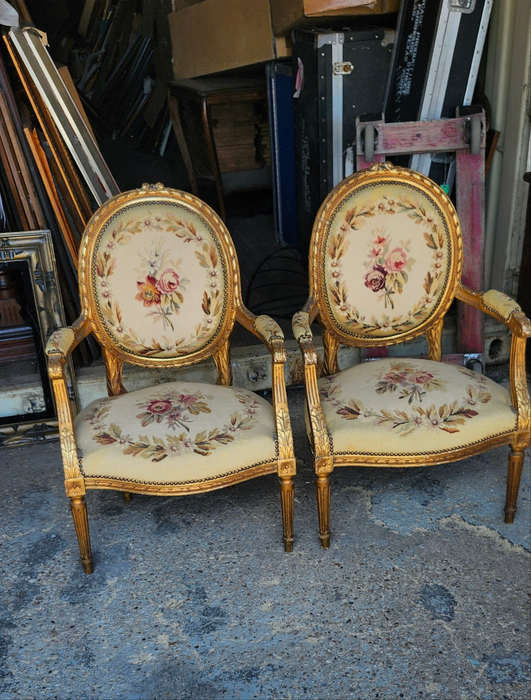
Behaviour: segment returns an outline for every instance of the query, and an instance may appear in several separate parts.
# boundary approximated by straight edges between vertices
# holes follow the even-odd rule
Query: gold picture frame
[[[31,290],[31,298],[25,299],[35,312],[31,314],[41,380],[43,386],[44,410],[38,410],[32,413],[0,417],[0,446],[9,446],[58,437],[58,425],[52,392],[46,370],[45,346],[51,334],[66,323],[60,292],[53,246],[50,231],[44,230],[3,233],[0,237],[0,268],[13,267],[21,269],[26,280],[25,290]],[[68,399],[73,411],[77,412],[79,406],[72,360],[65,364],[65,376]]]

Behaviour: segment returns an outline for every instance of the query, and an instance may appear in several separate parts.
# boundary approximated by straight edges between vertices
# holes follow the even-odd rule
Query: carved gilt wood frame
[[[38,331],[40,335],[40,356],[39,360],[42,364],[43,383],[47,383],[44,350],[48,339],[53,332],[65,325],[65,318],[61,298],[50,231],[38,231],[10,232],[0,236],[0,267],[22,262],[27,265],[37,316]],[[58,428],[51,390],[48,391],[50,398],[49,404],[44,411],[36,413],[28,413],[27,420],[16,419],[18,421],[0,425],[0,444],[7,446],[57,437]],[[66,396],[73,411],[77,412],[78,404],[72,363],[70,359],[65,365]]]
[[[462,263],[462,235],[456,212],[448,197],[436,184],[421,174],[387,164],[374,164],[370,169],[355,174],[338,185],[324,202],[317,216],[310,245],[310,295],[304,307],[293,319],[293,329],[304,359],[306,394],[311,429],[310,442],[314,458],[320,526],[321,545],[326,548],[330,541],[330,474],[335,466],[410,467],[451,462],[471,456],[504,444],[511,444],[506,506],[506,522],[512,522],[516,508],[516,500],[524,450],[531,442],[531,410],[525,370],[525,346],[527,338],[531,336],[531,323],[517,307],[507,318],[502,317],[483,302],[482,293],[469,290],[460,283]],[[324,362],[324,375],[339,373],[338,350],[340,343],[360,347],[393,345],[424,334],[428,342],[428,359],[440,362],[442,354],[441,342],[444,317],[454,297],[492,316],[506,325],[512,332],[510,364],[511,403],[517,412],[516,430],[450,451],[407,455],[375,454],[334,454],[320,402],[317,369],[318,359],[313,343],[311,324],[317,318],[323,330]],[[368,182],[410,182],[442,204],[454,243],[454,254],[447,286],[439,305],[431,316],[412,330],[385,337],[371,338],[351,337],[339,330],[331,317],[324,296],[323,262],[326,255],[326,231],[338,206],[350,193]]]
[[[214,490],[262,475],[276,472],[280,480],[282,514],[284,525],[284,542],[286,551],[291,551],[293,540],[293,478],[296,470],[284,375],[286,356],[282,331],[278,325],[266,316],[257,317],[242,305],[239,269],[235,248],[225,225],[214,211],[199,199],[187,193],[167,188],[159,183],[117,195],[101,206],[88,223],[80,248],[79,274],[82,314],[72,328],[64,328],[57,337],[55,345],[47,348],[49,372],[57,403],[61,445],[67,495],[72,499],[74,519],[78,516],[81,530],[86,527],[88,543],[88,522],[83,514],[85,489],[108,489],[157,495],[181,495]],[[127,393],[122,381],[123,361],[145,367],[178,367],[195,363],[212,356],[218,371],[217,384],[232,385],[229,336],[236,320],[264,342],[272,355],[273,403],[276,427],[277,458],[270,462],[259,464],[243,470],[217,478],[179,484],[149,484],[111,478],[84,478],[81,472],[74,435],[73,416],[67,396],[64,365],[73,348],[92,331],[102,345],[107,377],[108,394],[112,396]],[[218,243],[226,269],[225,311],[219,330],[205,346],[185,356],[169,358],[145,357],[126,352],[112,341],[98,317],[94,293],[90,283],[94,248],[99,234],[110,217],[131,203],[161,203],[165,201],[180,204],[202,219]],[[83,559],[86,572],[91,571],[89,544]]]

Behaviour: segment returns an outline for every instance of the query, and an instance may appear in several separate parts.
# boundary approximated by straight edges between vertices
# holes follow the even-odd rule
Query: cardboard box
[[[286,35],[295,27],[319,24],[319,19],[331,19],[335,17],[341,18],[347,16],[374,15],[398,12],[400,0],[270,0],[273,31],[276,36]]]
[[[173,65],[175,79],[186,79],[264,62],[290,55],[284,37],[277,40],[273,36],[269,0],[186,0],[179,10],[168,14],[172,43]]]

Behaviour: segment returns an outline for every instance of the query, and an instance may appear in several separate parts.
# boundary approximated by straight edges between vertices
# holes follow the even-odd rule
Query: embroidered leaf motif
[[[185,355],[207,343],[211,338],[223,311],[223,306],[219,286],[224,283],[223,270],[215,243],[205,241],[205,235],[198,232],[193,223],[179,218],[169,209],[162,218],[146,210],[134,219],[119,222],[109,235],[103,248],[98,251],[95,268],[100,290],[101,311],[106,322],[122,345],[136,354],[147,357],[172,354]],[[195,252],[201,266],[207,273],[207,289],[204,293],[202,301],[204,316],[189,339],[182,338],[167,340],[153,339],[151,343],[138,336],[134,329],[122,327],[122,315],[118,303],[113,297],[111,278],[116,269],[117,259],[111,255],[114,247],[125,245],[131,237],[143,230],[156,230],[174,234],[185,243],[191,243],[200,248]],[[175,317],[179,314],[186,297],[186,280],[180,272],[180,260],[170,260],[162,239],[153,241],[150,249],[140,256],[142,261],[140,277],[137,281],[137,291],[136,300],[146,307],[146,316],[152,319],[154,323],[162,323],[163,328],[175,332]]]
[[[123,435],[122,430],[112,422],[106,429],[103,422],[110,410],[109,399],[103,400],[84,418],[95,431],[94,440],[100,444],[123,446],[123,454],[134,457],[140,456],[153,462],[159,462],[171,455],[175,457],[192,452],[208,457],[220,445],[225,445],[234,442],[237,432],[254,428],[258,421],[259,403],[255,398],[240,390],[231,390],[244,409],[232,413],[228,424],[220,428],[214,428],[209,431],[200,431],[192,438],[190,432],[193,422],[192,416],[196,416],[202,413],[212,413],[207,400],[213,398],[198,391],[188,393],[184,391],[169,390],[156,397],[139,401],[138,405],[145,410],[137,416],[143,427],[156,423],[165,423],[174,431],[178,425],[186,430],[178,435],[167,434],[163,437],[140,435],[135,439]]]
[[[433,404],[426,408],[419,405],[412,406],[412,412],[384,409],[376,410],[366,409],[360,401],[351,399],[346,404],[342,400],[342,390],[335,376],[329,377],[320,389],[321,400],[330,403],[334,408],[336,414],[347,420],[361,419],[370,421],[373,425],[386,426],[389,430],[397,432],[401,437],[406,437],[419,428],[441,430],[450,433],[459,432],[459,426],[465,425],[466,421],[478,415],[478,410],[472,407],[490,402],[491,396],[484,388],[487,379],[465,369],[463,373],[475,380],[478,386],[470,385],[466,386],[465,395],[460,402],[455,400],[449,404],[445,403],[437,407]],[[380,395],[388,391],[393,392],[401,388],[399,399],[407,398],[410,406],[414,400],[422,402],[422,398],[432,391],[446,391],[447,381],[423,369],[417,369],[413,363],[397,362],[379,371],[374,377],[380,380],[375,385],[375,393]]]
[[[330,302],[335,308],[335,315],[350,328],[362,330],[364,334],[402,332],[421,322],[432,312],[444,282],[444,253],[445,238],[440,226],[428,213],[422,204],[403,196],[396,201],[384,196],[377,205],[363,208],[355,207],[346,213],[343,224],[329,238],[327,248],[328,256],[327,283]],[[425,297],[415,303],[407,313],[399,314],[390,319],[385,316],[379,319],[373,315],[368,322],[348,300],[348,288],[342,277],[342,259],[349,245],[348,234],[362,226],[368,218],[377,213],[393,215],[404,213],[416,223],[430,229],[422,233],[428,247],[434,251],[432,268],[435,274],[428,272],[424,280]],[[409,254],[411,239],[391,245],[391,236],[383,229],[376,229],[371,237],[368,261],[363,263],[367,270],[364,280],[365,286],[379,294],[378,301],[383,301],[385,308],[395,309],[395,295],[402,295],[409,280],[408,273],[416,262]]]
[[[337,410],[338,414],[343,416],[347,420],[353,420],[357,419],[361,412],[360,406],[353,400],[351,399],[348,405],[346,405]]]

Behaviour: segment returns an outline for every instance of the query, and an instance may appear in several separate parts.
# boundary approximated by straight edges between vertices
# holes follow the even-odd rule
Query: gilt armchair
[[[306,423],[316,476],[320,542],[324,549],[330,545],[330,475],[335,466],[406,467],[453,462],[506,443],[510,445],[504,522],[513,523],[525,449],[530,443],[530,408],[525,369],[525,343],[531,332],[530,322],[511,298],[494,290],[483,293],[472,291],[461,285],[462,237],[457,213],[447,195],[428,178],[404,168],[378,164],[345,180],[330,193],[318,213],[310,244],[310,295],[302,311],[293,317],[293,329],[304,359],[307,404]],[[510,363],[510,391],[463,366],[441,362],[441,339],[444,316],[455,297],[504,323],[512,332]],[[338,344],[370,348],[404,342],[424,333],[429,349],[427,358],[383,358],[338,371]],[[311,324],[317,318],[322,326],[325,376],[319,380]]]
[[[79,273],[82,314],[74,326],[58,330],[50,337],[46,350],[57,410],[66,490],[70,502],[84,570],[91,574],[93,567],[85,494],[87,489],[111,489],[122,491],[127,501],[132,494],[181,495],[209,491],[274,472],[279,475],[285,551],[291,551],[293,542],[293,479],[295,464],[284,377],[285,350],[282,329],[268,316],[255,316],[242,305],[238,262],[234,246],[225,225],[210,208],[194,196],[157,185],[117,195],[101,206],[88,223],[80,248]],[[272,355],[273,405],[249,390],[232,387],[229,337],[236,319],[265,343]],[[92,331],[101,345],[107,374],[108,397],[95,400],[74,417],[65,379],[65,364],[74,347]],[[181,367],[213,356],[217,369],[217,385],[186,381],[169,382],[127,393],[122,382],[122,363],[158,368]]]

